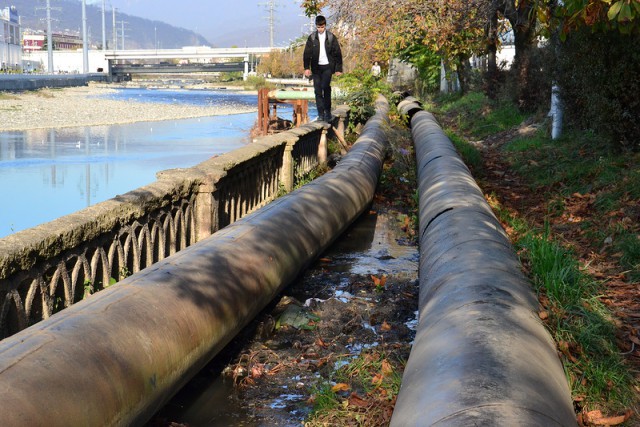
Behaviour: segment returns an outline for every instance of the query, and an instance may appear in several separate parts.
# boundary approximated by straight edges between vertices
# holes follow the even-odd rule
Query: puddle
[[[378,275],[392,272],[396,276],[404,276],[410,279],[417,277],[417,273],[419,258],[417,247],[406,244],[395,237],[398,233],[394,233],[394,219],[386,214],[369,212],[362,215],[345,233],[323,256],[324,263],[322,267],[337,272],[365,275]]]

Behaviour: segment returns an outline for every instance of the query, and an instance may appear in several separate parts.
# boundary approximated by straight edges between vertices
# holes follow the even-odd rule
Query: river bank
[[[164,104],[160,106],[152,103],[120,101],[101,97],[117,91],[103,84],[90,84],[89,86],[42,90],[17,93],[0,92],[0,131],[14,131],[44,128],[52,128],[122,124],[146,121],[156,121],[182,119],[218,115],[224,115],[257,111],[257,108],[220,106],[197,106]]]

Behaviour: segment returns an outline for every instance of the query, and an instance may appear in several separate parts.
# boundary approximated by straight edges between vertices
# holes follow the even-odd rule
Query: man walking
[[[317,30],[310,34],[306,43],[303,55],[304,69],[304,75],[307,77],[311,76],[313,80],[317,108],[319,116],[319,120],[330,122],[332,118],[331,113],[331,78],[334,73],[338,76],[342,74],[342,55],[340,46],[338,41],[334,34],[326,29],[326,19],[323,15],[318,15],[315,20]]]

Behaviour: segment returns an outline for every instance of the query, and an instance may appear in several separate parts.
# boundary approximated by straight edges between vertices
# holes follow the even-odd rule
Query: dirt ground
[[[625,224],[637,229],[640,216],[640,207],[632,200],[623,208],[603,216],[599,215],[593,206],[596,196],[575,194],[565,201],[563,214],[555,217],[547,215],[550,200],[546,200],[544,192],[532,189],[503,162],[499,149],[503,144],[519,136],[536,132],[535,126],[523,125],[517,128],[494,135],[483,142],[484,172],[480,182],[485,194],[495,194],[502,205],[518,216],[542,228],[544,219],[547,219],[554,235],[575,251],[582,265],[586,266],[587,272],[596,279],[606,283],[606,292],[602,299],[612,312],[616,319],[618,345],[631,367],[636,378],[640,379],[640,288],[640,284],[629,280],[628,272],[623,271],[618,262],[620,255],[615,253],[608,247],[590,237],[579,225],[584,222],[598,224],[603,230],[608,222],[628,223],[631,218],[636,218],[635,224]]]
[[[211,415],[206,425],[281,426],[300,426],[315,405],[323,398],[322,391],[334,387],[338,397],[349,403],[350,414],[338,413],[318,418],[306,425],[358,425],[381,426],[389,423],[397,391],[390,391],[382,383],[394,383],[399,386],[403,368],[408,358],[417,322],[418,282],[417,278],[418,252],[414,225],[411,219],[410,202],[415,184],[400,156],[400,162],[394,163],[393,155],[387,162],[385,185],[380,185],[372,206],[358,221],[359,225],[347,230],[337,243],[341,248],[329,250],[248,327],[227,348],[190,387],[198,388],[198,382],[209,382],[221,372],[222,380],[227,386],[228,394],[216,404],[228,407],[221,416]],[[176,406],[188,405],[189,396],[178,398],[150,422],[149,426],[196,426],[201,422],[180,413]],[[351,379],[335,373],[339,368],[358,360],[365,360],[363,371],[377,366],[375,372],[350,372]],[[406,161],[410,140],[400,138],[394,140],[394,150],[405,154]],[[355,261],[374,267],[374,271],[353,271],[350,267]],[[377,251],[362,252],[363,247],[376,247]]]

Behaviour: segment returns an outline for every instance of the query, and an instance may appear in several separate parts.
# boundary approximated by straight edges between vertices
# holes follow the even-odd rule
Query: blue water
[[[74,212],[94,204],[154,182],[157,172],[167,169],[193,166],[213,156],[234,150],[249,142],[249,132],[256,119],[256,113],[239,114],[157,122],[144,122],[121,125],[0,132],[0,238]],[[257,96],[221,91],[207,91],[124,89],[108,96],[109,98],[158,103],[158,108],[167,103],[178,103],[194,105],[257,106]]]

